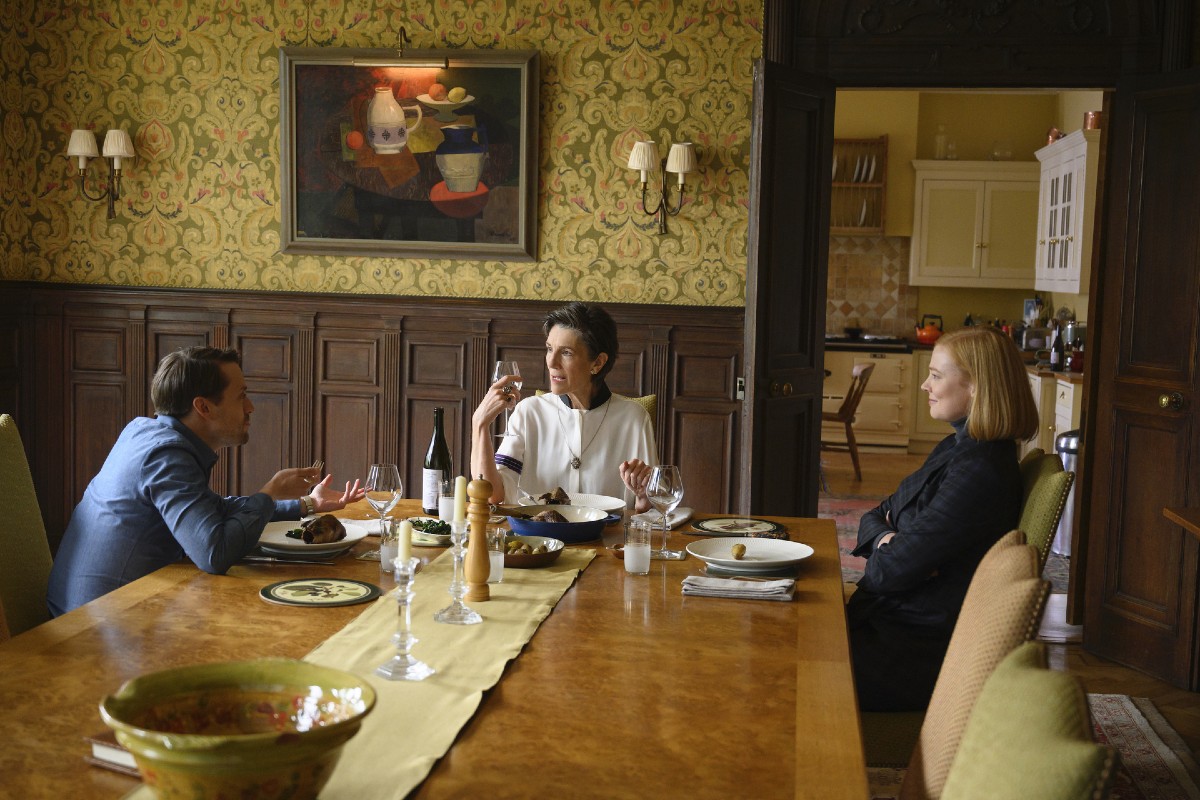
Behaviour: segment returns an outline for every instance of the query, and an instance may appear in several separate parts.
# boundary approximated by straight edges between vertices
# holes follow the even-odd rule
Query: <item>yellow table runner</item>
[[[396,654],[390,639],[397,626],[397,600],[389,593],[344,628],[304,657],[308,661],[368,677],[377,694],[377,704],[358,734],[350,740],[328,785],[321,793],[322,800],[377,798],[403,798],[422,782],[478,707],[484,691],[497,683],[508,661],[515,658],[540,624],[595,555],[594,549],[566,549],[553,565],[539,569],[505,569],[503,583],[490,585],[491,601],[467,605],[482,615],[484,623],[468,626],[439,624],[432,619],[435,612],[449,604],[453,564],[449,550],[424,567],[416,578],[411,628],[418,641],[412,655],[436,669],[436,673],[422,682],[390,681],[374,675],[375,668]]]

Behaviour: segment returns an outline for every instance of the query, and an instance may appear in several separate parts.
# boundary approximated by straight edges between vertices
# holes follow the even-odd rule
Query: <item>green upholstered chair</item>
[[[1025,643],[1008,655],[988,678],[974,706],[942,793],[943,800],[962,800],[985,797],[991,800],[1024,800],[1032,798],[1102,800],[1108,796],[1120,757],[1113,748],[1094,742],[1086,694],[1075,676],[1047,669],[1045,647],[1039,643]]]
[[[8,414],[0,414],[0,485],[4,486],[6,495],[4,524],[0,528],[0,597],[9,631],[15,636],[49,619],[46,597],[52,558],[30,470],[15,421]]]
[[[1060,460],[1056,455],[1042,454],[1036,457],[1027,457],[1020,463],[1023,486],[1023,501],[1019,527],[1026,535],[1028,542],[1038,549],[1039,568],[1044,568],[1052,543],[1075,477],[1075,472],[1064,471]]]

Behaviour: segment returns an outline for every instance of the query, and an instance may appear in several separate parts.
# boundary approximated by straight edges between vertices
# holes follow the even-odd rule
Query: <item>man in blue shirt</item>
[[[151,393],[157,417],[139,417],[127,425],[73,513],[53,564],[48,591],[48,606],[55,617],[186,556],[207,573],[222,574],[255,548],[267,522],[340,509],[364,495],[357,480],[340,492],[330,486],[332,475],[321,479],[320,469],[294,468],[278,471],[257,494],[246,497],[221,497],[208,486],[218,449],[247,443],[252,409],[237,350],[194,346],[168,355],[161,361],[152,383]]]

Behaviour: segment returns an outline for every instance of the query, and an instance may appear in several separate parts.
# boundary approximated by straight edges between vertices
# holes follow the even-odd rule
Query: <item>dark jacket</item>
[[[1022,500],[1022,485],[1014,440],[978,442],[967,434],[965,419],[953,424],[956,432],[938,444],[921,468],[903,480],[895,493],[861,518],[855,555],[868,558],[865,571],[847,608],[851,624],[869,619],[876,625],[894,622],[924,630],[928,635],[950,637],[969,584],[982,555],[1004,534],[1018,526]],[[898,531],[889,543],[877,548],[875,543],[884,533]]]

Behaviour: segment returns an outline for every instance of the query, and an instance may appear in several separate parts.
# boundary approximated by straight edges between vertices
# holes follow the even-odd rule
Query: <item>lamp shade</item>
[[[666,165],[666,171],[682,175],[688,173],[696,171],[696,157],[694,145],[690,142],[675,143],[670,147]]]
[[[103,156],[110,158],[132,158],[136,156],[130,136],[123,129],[110,129],[106,134],[103,147]]]
[[[630,154],[628,165],[630,169],[640,170],[644,173],[656,169],[659,165],[659,158],[656,143],[652,141],[635,142]]]
[[[72,157],[81,157],[90,158],[99,156],[95,135],[90,130],[74,129],[71,134],[66,155]]]

